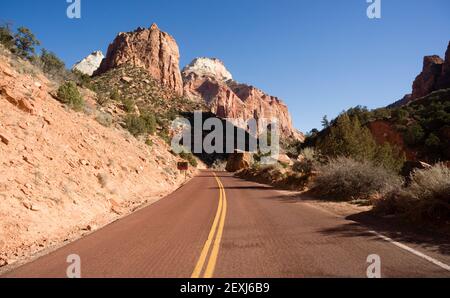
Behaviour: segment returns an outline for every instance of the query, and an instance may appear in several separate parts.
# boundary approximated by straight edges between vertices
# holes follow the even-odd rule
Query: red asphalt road
[[[205,171],[177,191],[165,198],[88,236],[8,273],[3,277],[66,277],[66,271],[69,265],[66,261],[69,255],[76,254],[81,257],[81,277],[191,277],[196,267],[199,277],[206,277],[208,270],[212,277],[228,277],[232,278],[253,277],[366,277],[367,257],[374,253],[381,257],[382,277],[450,277],[449,271],[431,262],[370,233],[369,229],[300,200],[292,199],[285,193],[254,183],[238,179],[227,173],[216,173]],[[450,258],[448,254],[424,249],[419,245],[414,245],[416,250],[445,264],[449,264]],[[220,190],[223,183],[224,193]]]

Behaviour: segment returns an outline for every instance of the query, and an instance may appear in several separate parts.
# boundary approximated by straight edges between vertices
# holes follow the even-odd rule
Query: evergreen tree
[[[24,27],[20,27],[14,37],[16,50],[15,48],[16,54],[23,58],[27,59],[31,59],[34,57],[35,53],[35,47],[40,45],[40,43],[35,36],[28,28]]]
[[[350,117],[346,112],[338,117],[331,128],[329,133],[318,141],[317,146],[321,153],[331,157],[348,157],[362,162],[367,161],[372,161],[375,165],[379,165],[391,170],[400,171],[406,158],[399,151],[387,144],[381,145],[377,145],[369,129],[361,124],[359,118],[355,116]]]
[[[352,157],[358,160],[372,159],[375,153],[376,144],[369,130],[361,125],[360,121],[355,116],[352,120],[347,114],[342,114],[336,121],[335,125],[331,127],[329,135],[319,141],[318,147],[323,154],[334,157],[341,156]]]

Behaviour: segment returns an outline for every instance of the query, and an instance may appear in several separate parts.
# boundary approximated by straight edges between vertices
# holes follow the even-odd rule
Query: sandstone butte
[[[118,34],[114,41],[110,44],[105,58],[94,75],[98,75],[125,64],[144,68],[162,85],[178,95],[184,95],[194,100],[204,100],[210,107],[212,112],[222,118],[235,118],[244,120],[257,119],[259,132],[263,130],[262,126],[263,120],[270,120],[274,118],[278,121],[282,136],[303,140],[305,136],[293,127],[291,116],[286,105],[278,98],[267,94],[255,87],[233,81],[231,74],[220,60],[207,58],[197,58],[181,72],[179,66],[179,48],[174,38],[167,33],[161,31],[155,23],[149,28],[139,28],[132,32]]]
[[[428,56],[424,57],[423,66],[422,72],[418,75],[413,84],[413,90],[411,95],[409,99],[414,100],[427,95],[434,91],[441,89],[450,88],[450,41],[444,59],[436,55]]]
[[[174,38],[167,33],[161,31],[155,23],[149,28],[139,28],[132,32],[123,33],[119,33],[113,42],[109,45],[106,57],[102,62],[95,75],[101,74],[111,69],[126,64],[144,68],[150,73],[153,78],[160,82],[162,86],[172,90],[178,95],[182,95],[183,91],[183,84],[179,67],[179,48]]]

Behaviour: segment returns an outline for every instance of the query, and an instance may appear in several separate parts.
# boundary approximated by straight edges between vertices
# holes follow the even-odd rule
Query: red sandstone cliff
[[[436,55],[424,57],[422,72],[418,75],[413,83],[413,87],[412,94],[408,94],[401,100],[393,104],[392,106],[401,106],[417,99],[425,96],[437,90],[450,88],[450,41],[444,59]]]
[[[283,137],[291,137],[299,139],[304,139],[303,135],[293,127],[291,116],[286,105],[277,97],[271,96],[252,86],[235,82],[221,61],[217,59],[200,58],[195,60],[183,70],[184,91],[186,95],[193,99],[204,100],[210,107],[212,112],[223,118],[231,118],[244,120],[255,119],[258,121],[258,132],[264,131],[263,121],[275,119],[278,121],[281,133]]]
[[[129,64],[144,68],[163,86],[174,91],[177,95],[182,95],[183,91],[183,84],[179,67],[179,48],[174,38],[168,34],[160,30],[155,23],[149,28],[139,28],[132,32],[124,33],[120,33],[110,45],[108,49],[106,57],[102,62],[99,68],[95,73],[95,75],[101,74],[111,69],[125,64]]]

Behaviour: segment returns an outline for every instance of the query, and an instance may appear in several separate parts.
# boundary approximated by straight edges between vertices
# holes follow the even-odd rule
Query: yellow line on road
[[[214,221],[212,226],[207,240],[202,250],[200,257],[192,274],[190,278],[198,278],[200,277],[209,252],[212,244],[214,242],[212,250],[207,266],[206,270],[203,277],[207,278],[211,278],[213,276],[217,260],[218,255],[225,222],[226,212],[227,207],[226,194],[223,185],[218,177],[214,173],[214,176],[219,187],[219,204]],[[215,234],[217,236],[214,238]]]
[[[227,210],[227,202],[226,193],[223,185],[220,180],[220,179],[217,178],[218,183],[223,193],[223,208],[220,223],[216,237],[208,264],[204,275],[205,278],[212,278],[214,273],[217,261],[223,234],[224,227]]]

